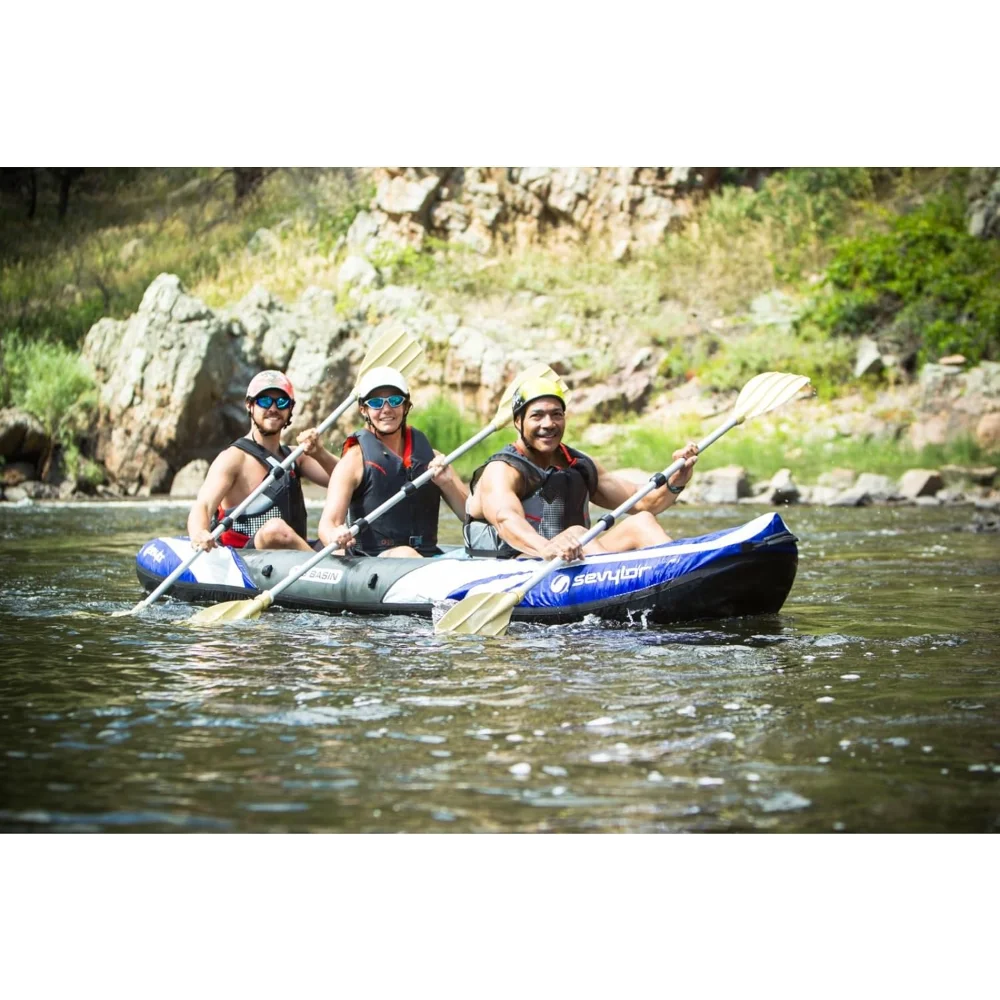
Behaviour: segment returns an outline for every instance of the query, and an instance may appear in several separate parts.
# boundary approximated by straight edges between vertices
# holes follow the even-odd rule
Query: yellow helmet
[[[512,399],[512,411],[514,416],[534,400],[543,397],[553,397],[559,400],[565,411],[567,403],[565,394],[556,382],[546,378],[535,377],[527,379],[515,389]]]

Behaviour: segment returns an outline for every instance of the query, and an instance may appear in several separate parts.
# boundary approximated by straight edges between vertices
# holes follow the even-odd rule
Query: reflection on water
[[[183,623],[191,608],[163,602],[138,617],[110,618],[140,598],[132,560],[142,541],[181,530],[183,508],[114,506],[0,509],[0,656],[0,830],[623,831],[846,831],[993,830],[1000,828],[999,538],[956,530],[972,518],[965,509],[787,510],[786,521],[800,538],[799,576],[781,615],[657,628],[613,627],[596,620],[565,626],[514,625],[506,638],[435,637],[428,621],[268,611],[261,620],[194,630]],[[674,536],[698,534],[750,519],[756,508],[681,509],[667,519]],[[447,542],[458,540],[458,524],[449,517]]]

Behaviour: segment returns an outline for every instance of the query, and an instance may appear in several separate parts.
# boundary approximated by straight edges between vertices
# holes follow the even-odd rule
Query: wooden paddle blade
[[[765,372],[754,377],[744,387],[737,399],[734,409],[734,416],[740,421],[761,415],[789,401],[799,393],[811,381],[808,377],[789,373],[775,372]]]
[[[423,349],[422,345],[406,331],[393,333],[389,332],[376,339],[367,352],[359,368],[356,381],[360,381],[365,373],[376,367],[392,367],[404,375],[412,373],[422,361]]]
[[[217,604],[201,610],[187,620],[189,624],[207,625],[258,618],[262,612],[268,608],[274,600],[269,590],[265,591],[253,599],[233,601]]]
[[[517,592],[499,592],[497,593],[480,593],[469,596],[460,601],[444,615],[435,625],[435,634],[473,634],[489,636],[503,635],[508,628],[513,610],[524,596]]]

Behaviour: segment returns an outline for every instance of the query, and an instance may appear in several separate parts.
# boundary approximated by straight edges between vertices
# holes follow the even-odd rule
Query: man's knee
[[[254,538],[254,546],[260,549],[296,547],[298,537],[287,523],[280,519],[276,519],[268,522],[259,529]]]
[[[415,549],[407,545],[397,546],[383,552],[379,553],[379,558],[421,558],[420,553]]]

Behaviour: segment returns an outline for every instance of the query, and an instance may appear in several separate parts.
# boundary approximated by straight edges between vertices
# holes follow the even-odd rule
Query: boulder
[[[828,501],[827,506],[842,507],[840,506],[851,507],[866,506],[872,503],[872,497],[866,491],[855,486],[849,489],[840,491],[832,500]]]
[[[430,175],[417,180],[411,180],[404,176],[386,177],[378,185],[374,203],[376,207],[391,215],[413,214],[420,215],[430,204],[435,193],[441,185],[441,178],[435,175]]]
[[[884,475],[872,473],[862,473],[855,484],[854,489],[859,492],[866,493],[874,502],[885,502],[898,495],[890,478]]]
[[[87,333],[81,357],[93,372],[100,388],[95,425],[95,455],[113,477],[156,493],[166,490],[171,478],[171,466],[179,467],[200,451],[216,451],[242,430],[220,418],[219,408],[229,398],[229,386],[240,367],[230,347],[227,328],[205,304],[186,293],[177,276],[162,274],[150,284],[137,312],[126,321],[102,319]]]
[[[185,465],[175,476],[170,487],[170,498],[194,498],[204,481],[209,468],[209,462],[204,459],[197,459]]]
[[[377,285],[379,281],[378,271],[369,261],[359,255],[348,256],[338,271],[337,280],[337,286],[340,291],[353,286],[367,288]]]
[[[17,486],[27,481],[34,480],[36,475],[36,468],[35,463],[16,461],[0,466],[0,482],[5,486]]]
[[[977,424],[975,433],[977,442],[984,451],[991,452],[1000,451],[1000,412],[985,413]]]
[[[938,470],[911,469],[904,473],[899,482],[897,492],[904,497],[911,499],[935,496],[944,486],[944,481]]]
[[[748,497],[752,494],[746,469],[741,466],[726,466],[700,472],[696,469],[692,484],[692,499],[705,503],[734,503],[743,497]]]
[[[816,505],[831,505],[836,498],[841,494],[842,490],[832,486],[817,485],[810,487],[805,487],[801,488],[800,502]]]
[[[989,487],[993,486],[998,472],[997,466],[969,467],[954,465],[943,465],[939,470],[946,484],[953,485],[967,483]]]
[[[858,344],[854,369],[854,378],[860,378],[866,375],[879,373],[885,366],[878,344],[871,337],[861,337]]]
[[[856,474],[853,469],[841,468],[834,468],[819,475],[816,483],[820,486],[829,487],[839,492],[850,488],[854,485],[856,478]]]
[[[30,480],[21,483],[16,489],[20,489],[24,495],[33,500],[46,499],[58,499],[59,495],[59,488],[53,484],[34,480]]]
[[[784,468],[775,473],[770,482],[767,492],[767,500],[772,504],[789,504],[799,502],[800,492],[798,487],[795,483],[790,469]]]

